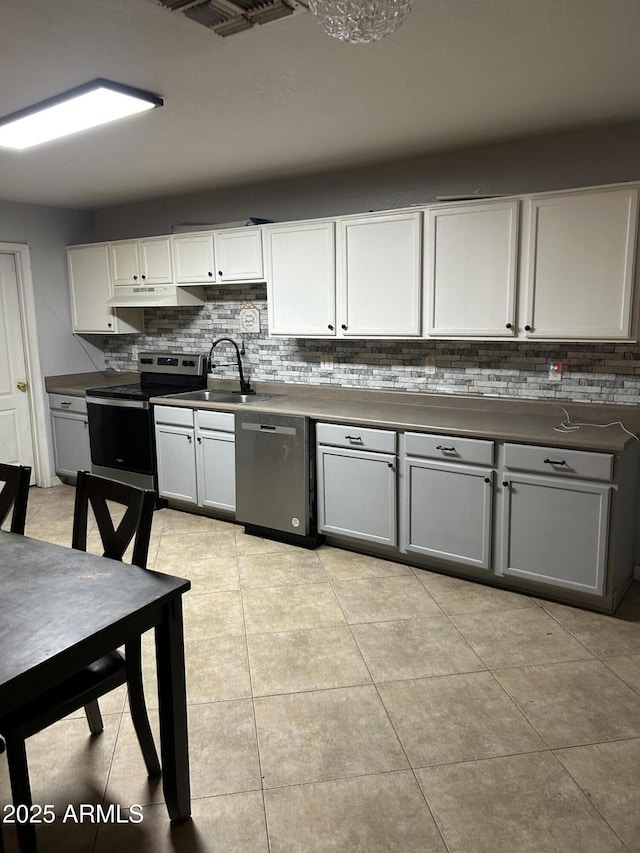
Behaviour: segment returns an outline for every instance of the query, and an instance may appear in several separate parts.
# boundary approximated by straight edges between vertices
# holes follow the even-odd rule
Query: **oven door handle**
[[[149,401],[120,399],[116,398],[100,397],[86,397],[86,401],[88,405],[90,404],[113,407],[124,408],[131,408],[135,409],[148,410],[150,407]]]

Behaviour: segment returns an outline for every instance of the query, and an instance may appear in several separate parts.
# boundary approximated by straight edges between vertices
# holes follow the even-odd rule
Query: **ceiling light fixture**
[[[339,40],[354,43],[368,43],[379,40],[392,33],[403,23],[412,8],[413,0],[309,0],[309,8],[327,34]]]
[[[34,105],[13,113],[0,119],[0,147],[22,150],[87,129],[98,126],[163,105],[163,99],[151,93],[103,79],[97,79]]]

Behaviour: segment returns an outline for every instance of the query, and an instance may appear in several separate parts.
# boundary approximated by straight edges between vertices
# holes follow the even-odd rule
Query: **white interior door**
[[[0,253],[0,462],[34,466],[34,455],[27,380],[28,375],[25,355],[15,261],[13,255]]]

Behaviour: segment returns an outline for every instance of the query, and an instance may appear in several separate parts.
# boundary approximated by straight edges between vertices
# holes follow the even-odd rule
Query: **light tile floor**
[[[161,785],[147,781],[122,689],[102,700],[106,731],[91,739],[82,714],[63,721],[27,742],[35,803],[55,805],[57,822],[39,829],[40,850],[91,853],[188,851],[226,853],[359,853],[442,853],[602,853],[640,850],[640,584],[635,583],[614,618],[563,606],[328,547],[308,551],[248,536],[236,525],[166,509],[156,513],[148,566],[190,578],[193,586],[184,601],[188,689],[193,821],[171,828],[164,808]],[[70,544],[73,488],[31,491],[27,534],[66,545]],[[77,823],[66,807],[82,803],[118,807],[143,804],[142,822]],[[145,673],[153,726],[157,724],[152,638],[145,637]],[[0,757],[0,802],[10,801],[5,756]],[[8,851],[16,850],[12,832],[5,827]]]

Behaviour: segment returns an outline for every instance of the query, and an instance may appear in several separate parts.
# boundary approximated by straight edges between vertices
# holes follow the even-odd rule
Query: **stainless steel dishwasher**
[[[315,547],[318,543],[315,520],[315,497],[312,431],[313,427],[307,417],[244,411],[235,414],[236,500],[236,521],[245,525],[246,532],[256,535],[277,538],[307,547]]]

